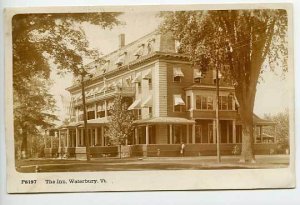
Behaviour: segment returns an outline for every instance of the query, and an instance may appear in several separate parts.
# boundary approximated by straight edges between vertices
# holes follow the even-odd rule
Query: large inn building
[[[85,87],[86,93],[88,128],[88,134],[91,144],[91,153],[92,157],[111,156],[120,148],[111,146],[104,136],[111,111],[113,100],[116,95],[121,95],[130,102],[129,110],[133,110],[137,116],[134,135],[129,137],[122,149],[127,151],[127,156],[174,156],[179,155],[181,142],[186,144],[185,155],[216,155],[216,70],[210,70],[204,76],[198,69],[193,67],[187,56],[176,52],[176,41],[169,35],[155,31],[125,46],[125,34],[120,34],[119,39],[119,49],[87,65],[88,69],[93,71],[93,75],[87,82]],[[56,129],[56,135],[59,139],[58,147],[53,146],[53,141],[45,150],[46,156],[52,156],[56,153],[68,157],[83,157],[86,152],[83,128],[83,116],[81,90],[81,84],[75,79],[73,85],[66,89],[70,92],[72,104],[70,115],[70,121],[69,125],[63,125]],[[220,75],[219,107],[221,154],[233,154],[234,147],[239,147],[242,141],[242,128],[234,88],[223,81]],[[263,133],[263,126],[274,126],[273,122],[266,121],[254,115],[255,131],[255,154],[268,153],[275,147],[276,139],[272,136]]]

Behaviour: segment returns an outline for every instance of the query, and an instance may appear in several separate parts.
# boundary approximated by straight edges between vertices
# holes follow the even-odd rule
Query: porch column
[[[253,136],[255,145],[257,142],[257,127],[258,126],[254,125],[254,129]]]
[[[51,134],[50,139],[50,147],[52,150],[53,146],[53,136]]]
[[[193,124],[192,127],[192,144],[195,144],[195,126],[197,125]]]
[[[216,144],[216,120],[213,120],[213,144]]]
[[[75,140],[76,138],[75,143],[75,147],[78,147],[79,145],[79,129],[80,128],[76,127],[76,131]]]
[[[232,130],[233,138],[233,143],[236,143],[236,120],[233,120],[232,123],[232,129],[233,131]]]
[[[107,101],[105,99],[104,103],[105,105],[105,117],[107,117]]]
[[[60,131],[58,129],[58,133],[59,143],[59,148],[61,148],[61,138]]]
[[[83,146],[84,144],[83,145],[84,140],[84,136],[85,138],[84,134],[84,130],[82,128],[81,131],[81,141]]]
[[[149,125],[146,125],[146,145],[150,144],[149,143]]]
[[[189,144],[189,126],[187,123],[186,128],[186,143]]]
[[[105,145],[104,142],[105,144],[104,139],[104,126],[102,126],[101,129],[101,146],[105,146]]]
[[[229,121],[226,121],[227,125],[226,123],[227,136],[227,144],[229,144]]]
[[[95,119],[97,119],[97,103],[95,103],[94,108],[94,112],[95,110],[94,115]]]
[[[136,126],[134,130],[135,132],[135,144],[139,144],[138,137],[138,128]]]
[[[171,123],[169,126],[169,134],[170,132],[169,140],[170,144],[173,144],[173,138],[172,127],[173,127]]]
[[[70,139],[70,133],[69,129],[67,129],[67,133],[66,136],[67,134],[66,139],[66,147],[69,147],[70,141],[69,137]]]
[[[260,130],[259,131],[261,143],[263,143],[262,132],[262,126],[259,126]]]
[[[98,128],[95,128],[95,145],[99,144],[98,143]]]

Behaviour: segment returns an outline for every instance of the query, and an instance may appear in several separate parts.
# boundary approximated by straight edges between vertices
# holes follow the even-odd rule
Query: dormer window
[[[147,46],[148,54],[152,53],[154,49],[153,50],[154,45],[153,47],[155,40],[155,38],[153,38],[149,40]]]
[[[181,82],[181,78],[185,77],[184,76],[184,75],[180,67],[174,67],[173,70],[173,81],[176,82]]]
[[[144,48],[145,44],[140,44],[138,47],[138,48],[134,55],[135,56],[138,58],[142,56],[144,51]]]
[[[118,66],[121,66],[125,64],[125,57],[127,53],[125,52],[119,56],[115,64]]]

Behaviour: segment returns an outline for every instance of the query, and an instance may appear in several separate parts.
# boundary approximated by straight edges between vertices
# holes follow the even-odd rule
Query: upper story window
[[[187,96],[187,101],[186,106],[187,104],[187,110],[190,110],[191,108],[191,96]]]
[[[151,69],[150,69],[146,71],[143,76],[143,79],[148,80],[149,90],[153,89],[152,88],[152,74]]]
[[[97,118],[100,118],[105,117],[105,106],[104,102],[101,102],[97,104]]]
[[[213,70],[213,81],[215,85],[216,83],[216,78],[217,80],[216,73],[217,73],[216,70]],[[220,80],[222,77],[222,75],[220,71],[218,71],[218,79]]]
[[[230,96],[219,96],[219,109],[222,110],[233,110],[233,96],[229,95]]]
[[[213,110],[213,98],[210,96],[206,96],[196,95],[196,109],[199,110]]]
[[[181,95],[174,95],[173,97],[174,101],[173,106],[174,104],[174,109],[173,107],[174,112],[179,112],[183,111],[183,107],[185,104],[185,103],[182,98]]]
[[[152,118],[153,111],[152,107],[149,107],[149,118]]]
[[[194,70],[194,83],[201,83],[201,79],[203,78],[202,72],[197,68],[195,69]]]
[[[182,73],[181,67],[173,67],[173,82],[181,82],[181,78],[185,77],[184,76],[183,71]]]

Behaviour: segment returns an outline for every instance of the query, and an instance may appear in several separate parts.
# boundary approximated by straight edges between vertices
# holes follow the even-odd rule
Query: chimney
[[[125,46],[125,34],[123,33],[119,35],[119,48],[121,48]]]

